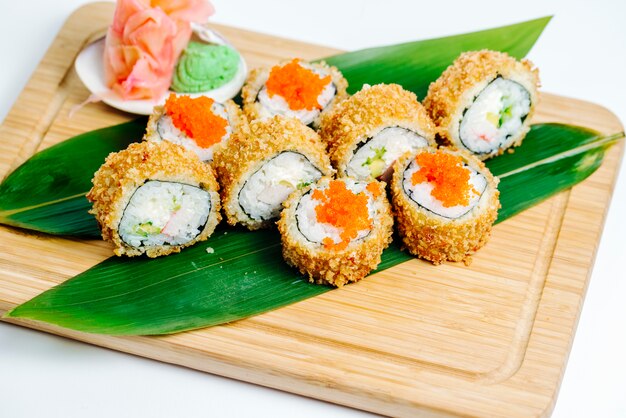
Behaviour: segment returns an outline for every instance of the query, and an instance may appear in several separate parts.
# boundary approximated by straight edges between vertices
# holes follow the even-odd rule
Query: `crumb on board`
[[[214,248],[210,247],[208,247],[207,246],[206,251],[209,254],[213,254],[215,252]]]

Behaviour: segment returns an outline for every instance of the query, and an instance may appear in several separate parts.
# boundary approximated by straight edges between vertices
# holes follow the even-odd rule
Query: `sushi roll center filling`
[[[514,81],[498,77],[480,92],[472,104],[466,111],[460,125],[460,139],[469,150],[476,153],[489,153],[508,143],[521,129],[524,121],[530,110],[531,103],[528,91],[520,84]]]
[[[327,188],[322,189],[318,188],[314,189],[310,195],[314,209],[314,219],[309,219],[311,226],[318,225],[317,231],[311,229],[307,231],[312,235],[322,235],[321,243],[326,249],[340,251],[346,248],[354,239],[361,238],[367,235],[373,226],[370,196],[374,198],[380,195],[380,190],[375,183],[366,184],[360,183],[361,191],[356,192],[347,187],[345,182],[340,180],[331,180]]]
[[[395,126],[384,128],[361,145],[354,153],[347,166],[346,172],[350,176],[365,180],[379,178],[392,165],[394,161],[408,151],[417,151],[417,149],[427,146],[428,142],[425,138],[414,132],[405,128]]]
[[[172,125],[189,139],[193,141],[197,147],[204,149],[209,148],[217,143],[221,142],[230,132],[230,128],[226,113],[221,105],[217,104],[213,99],[203,96],[192,98],[188,96],[171,94],[168,98],[165,104],[165,115],[169,117]],[[175,136],[176,132],[158,132],[163,137],[165,133],[165,139],[170,140],[170,137]]]
[[[284,200],[294,191],[305,187],[321,178],[322,174],[310,161],[307,157],[299,153],[290,151],[284,151],[263,164],[257,171],[252,174],[242,187],[239,193],[239,203],[244,212],[253,220],[270,220],[278,217]]]
[[[185,184],[173,182],[147,181],[135,191],[125,209],[119,225],[120,236],[125,243],[133,247],[169,245],[182,245],[194,239],[202,230],[207,221],[211,208],[211,198],[208,192],[197,187]]]
[[[276,66],[271,69],[269,77],[265,84],[266,89],[270,99],[277,94],[286,101],[291,110],[319,110],[323,108],[318,99],[324,90],[332,81],[330,75],[322,76],[310,69],[306,68],[301,64],[299,59],[293,59],[292,61],[282,66]]]

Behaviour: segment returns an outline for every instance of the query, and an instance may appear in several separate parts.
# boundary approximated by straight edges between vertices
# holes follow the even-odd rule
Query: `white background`
[[[601,103],[626,121],[626,85],[624,81],[626,65],[626,2],[620,0],[587,2],[576,0],[510,2],[473,0],[420,2],[416,1],[350,1],[328,0],[303,1],[215,0],[217,13],[212,19],[217,22],[343,49],[353,49],[478,30],[551,14],[556,15],[529,56],[540,67],[544,90]],[[2,323],[0,327],[0,417],[44,416],[205,416],[228,417],[260,416],[285,417],[347,417],[368,415],[361,412],[261,387],[111,351]],[[626,276],[624,272],[626,225],[626,170],[622,170],[613,199],[571,355],[553,417],[626,417],[626,302]],[[0,120],[5,116],[63,23],[72,11],[88,0],[0,0]]]

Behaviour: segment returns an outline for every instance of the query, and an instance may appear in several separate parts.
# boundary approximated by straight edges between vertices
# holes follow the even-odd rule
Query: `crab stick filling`
[[[173,182],[149,180],[135,191],[124,211],[119,226],[119,233],[124,242],[133,247],[167,245],[179,245],[187,243],[196,237],[202,230],[208,219],[212,204],[210,194],[204,190],[191,185]]]
[[[529,92],[520,84],[511,80],[498,77],[480,92],[474,101],[465,111],[460,126],[459,133],[462,143],[471,151],[475,153],[490,153],[501,147],[506,147],[513,140],[520,131],[526,117],[530,110],[531,102]]]
[[[362,180],[369,180],[377,178],[387,171],[394,161],[408,151],[416,151],[420,148],[428,145],[428,141],[423,137],[416,133],[405,128],[395,126],[390,127],[386,127],[364,142],[357,149],[347,165],[346,172],[348,175]]]
[[[292,151],[284,151],[266,162],[246,180],[239,193],[238,197],[241,208],[252,220],[267,220],[277,218],[282,208],[283,201],[295,190],[303,188],[316,181],[322,176],[321,172],[305,155]]]

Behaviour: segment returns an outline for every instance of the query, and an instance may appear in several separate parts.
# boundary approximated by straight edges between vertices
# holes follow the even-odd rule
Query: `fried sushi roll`
[[[115,255],[135,256],[145,254],[150,258],[178,252],[183,248],[207,239],[213,232],[220,219],[220,202],[217,183],[211,168],[202,162],[191,152],[178,145],[163,141],[134,143],[124,150],[109,155],[92,180],[93,186],[86,197],[94,204],[89,213],[94,214],[101,228],[103,240],[113,243]]]
[[[275,66],[270,69],[260,68],[252,71],[242,91],[244,111],[249,120],[263,119],[276,115],[296,118],[306,125],[311,125],[317,129],[320,116],[326,113],[347,97],[347,82],[337,68],[329,66],[325,62],[311,63],[296,59]]]
[[[196,153],[199,159],[208,163],[212,160],[215,150],[226,143],[234,131],[242,128],[245,122],[241,109],[231,100],[219,103],[208,97],[202,96],[193,98],[189,96],[170,94],[164,106],[156,106],[149,119],[144,140],[159,142],[165,140],[182,146]]]
[[[470,256],[486,244],[500,205],[497,187],[498,182],[480,160],[465,151],[446,149],[424,148],[413,154],[407,154],[396,162],[391,188],[394,213],[398,230],[405,246],[410,253],[438,264],[447,261],[470,261]]]
[[[323,140],[328,144],[333,165],[341,176],[348,176],[363,180],[376,179],[385,173],[385,179],[389,178],[389,170],[395,160],[407,152],[435,144],[435,127],[428,115],[413,93],[405,90],[397,84],[381,84],[366,87],[338,105],[334,111],[322,119],[320,134]]]
[[[335,180],[325,177],[310,187],[293,193],[285,203],[278,225],[281,236],[284,258],[288,264],[297,268],[313,282],[340,287],[351,282],[355,282],[362,279],[380,263],[383,250],[388,247],[392,239],[393,221],[389,204],[386,197],[385,184],[376,181],[368,182],[345,178]]]
[[[242,224],[252,230],[272,226],[279,215],[284,200],[294,191],[316,181],[324,175],[330,175],[334,172],[332,168],[324,146],[316,132],[304,125],[296,119],[277,116],[267,120],[258,120],[251,122],[248,129],[237,133],[232,137],[227,146],[216,153],[214,163],[221,186],[222,202],[228,223],[232,225]]]
[[[430,85],[424,104],[438,128],[438,133],[443,144],[466,150],[476,155],[479,159],[484,160],[500,154],[510,147],[519,146],[530,128],[530,124],[538,99],[539,76],[538,71],[529,60],[517,61],[505,53],[486,50],[464,53],[455,60],[453,64],[444,71],[440,78]]]

